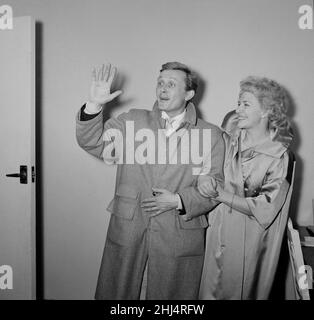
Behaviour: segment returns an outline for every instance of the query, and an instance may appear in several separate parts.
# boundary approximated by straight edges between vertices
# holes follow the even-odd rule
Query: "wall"
[[[185,62],[199,72],[203,79],[199,109],[205,119],[219,125],[225,114],[236,106],[239,80],[250,74],[263,75],[276,79],[288,89],[295,104],[291,112],[297,136],[293,148],[297,155],[298,162],[295,191],[293,201],[293,215],[299,224],[313,224],[312,206],[314,173],[313,166],[314,162],[312,129],[314,121],[313,103],[314,99],[313,83],[314,75],[314,30],[299,30],[297,22],[299,17],[298,9],[301,4],[309,4],[311,0],[236,0],[170,0],[123,0],[68,0],[64,1],[32,0],[17,1],[7,0],[13,7],[15,16],[30,15],[40,22],[42,57],[42,94],[42,120],[43,184],[45,295],[46,299],[92,299],[94,292],[109,216],[105,209],[113,195],[115,168],[109,167],[80,150],[75,139],[75,114],[87,97],[92,67],[109,60],[120,69],[116,85],[124,91],[120,101],[121,105],[114,113],[134,107],[151,108],[154,101],[155,85],[159,69],[162,63],[173,60]]]

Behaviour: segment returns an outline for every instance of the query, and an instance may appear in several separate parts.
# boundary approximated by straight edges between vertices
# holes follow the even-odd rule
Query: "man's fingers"
[[[141,206],[141,208],[147,208],[156,207],[157,203],[156,205],[156,201],[142,201]]]
[[[103,81],[104,77],[104,64],[102,64],[101,71],[101,79],[99,80]]]
[[[154,198],[146,198],[148,199],[144,199],[143,198],[142,203],[147,203],[154,202],[157,200]]]
[[[146,209],[156,207],[156,204],[154,203],[146,203],[148,204],[143,204],[142,203],[141,208]]]
[[[164,193],[169,191],[165,189],[156,188],[152,188],[153,191],[159,193]]]
[[[97,80],[96,70],[94,66],[92,73],[92,81],[94,82],[98,81]]]
[[[110,73],[111,65],[110,63],[107,63],[105,68],[103,81],[107,81]]]
[[[113,81],[117,71],[117,68],[116,67],[112,67],[109,73],[108,80],[109,85],[111,85]]]
[[[109,96],[111,100],[110,101],[114,99],[122,93],[122,90],[118,90],[113,93],[109,95],[111,96]]]
[[[102,68],[100,67],[97,72],[97,79],[95,80],[100,81],[102,80]]]

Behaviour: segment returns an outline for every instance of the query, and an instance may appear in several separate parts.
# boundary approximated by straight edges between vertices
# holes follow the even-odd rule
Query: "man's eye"
[[[163,84],[163,82],[162,81],[158,81],[157,84],[158,86],[162,86]]]
[[[247,107],[251,106],[247,103],[244,103],[245,108],[246,107]]]
[[[171,88],[175,87],[175,83],[171,82],[169,84],[168,82],[168,87]]]

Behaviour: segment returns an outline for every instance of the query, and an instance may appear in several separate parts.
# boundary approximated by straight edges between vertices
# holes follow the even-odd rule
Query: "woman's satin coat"
[[[215,208],[208,216],[209,223],[206,239],[206,251],[200,291],[200,299],[267,299],[269,295],[277,266],[284,230],[286,225],[292,188],[287,180],[288,166],[291,170],[291,163],[287,149],[280,141],[267,140],[261,144],[247,149],[241,147],[245,130],[231,136],[225,134],[226,148],[226,153],[224,170],[225,176],[225,190],[245,198],[251,211],[252,216],[246,215],[222,203]]]

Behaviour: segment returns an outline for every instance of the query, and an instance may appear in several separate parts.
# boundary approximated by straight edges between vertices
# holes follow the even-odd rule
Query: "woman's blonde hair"
[[[288,105],[288,100],[286,91],[275,81],[264,77],[249,76],[240,82],[240,95],[244,92],[249,92],[253,94],[257,98],[260,103],[263,110],[267,111],[268,117],[268,129],[276,132],[275,137],[279,135],[285,135],[286,137],[290,137],[290,141],[293,135],[290,121],[287,115]]]

